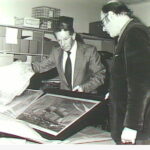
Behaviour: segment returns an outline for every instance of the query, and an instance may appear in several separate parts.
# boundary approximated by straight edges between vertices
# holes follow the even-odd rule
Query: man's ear
[[[76,38],[76,33],[73,33],[72,35],[72,39],[75,40]]]
[[[109,11],[108,14],[108,19],[110,20],[115,19],[113,18],[117,15],[112,11]]]

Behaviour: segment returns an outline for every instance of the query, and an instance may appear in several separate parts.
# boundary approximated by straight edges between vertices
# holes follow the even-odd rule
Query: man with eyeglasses
[[[110,97],[110,115],[111,131],[111,135],[114,140],[117,144],[150,144],[150,35],[149,30],[140,20],[133,16],[132,11],[123,3],[119,1],[111,0],[106,4],[102,7],[101,14],[101,19],[103,26],[103,30],[107,32],[112,38],[117,38],[117,43],[116,48],[114,54],[113,62],[111,70]]]
[[[61,89],[88,93],[96,93],[96,89],[101,85],[104,83],[105,73],[106,70],[101,62],[101,59],[95,47],[93,46],[81,43],[76,40],[76,35],[73,28],[71,24],[65,22],[61,22],[59,26],[54,32],[54,34],[60,46],[60,47],[56,48],[52,50],[50,55],[49,58],[39,63],[33,63],[32,66],[34,71],[40,73],[45,72],[55,67],[56,67],[58,72],[61,83]]]

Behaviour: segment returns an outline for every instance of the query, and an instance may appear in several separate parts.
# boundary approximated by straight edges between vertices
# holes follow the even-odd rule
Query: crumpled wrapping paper
[[[30,78],[34,75],[34,73],[32,69],[31,64],[25,62],[17,61],[15,62],[12,63],[12,64],[0,67],[0,105],[5,105],[11,102],[14,98],[15,97],[21,94],[28,86],[30,82]]]

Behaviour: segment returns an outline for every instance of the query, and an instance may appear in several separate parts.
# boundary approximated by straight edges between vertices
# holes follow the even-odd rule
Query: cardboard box
[[[60,15],[60,9],[50,7],[44,6],[38,6],[40,7],[36,7],[32,8],[32,17],[37,18],[46,18],[47,19],[57,17],[57,19]]]
[[[15,21],[15,25],[17,26],[30,27],[35,28],[39,28],[40,23],[40,19],[34,18],[32,17],[18,18],[16,16]]]

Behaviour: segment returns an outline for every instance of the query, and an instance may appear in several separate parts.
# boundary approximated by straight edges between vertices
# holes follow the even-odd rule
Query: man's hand
[[[72,91],[83,92],[83,88],[82,87],[78,85],[79,86],[74,87]]]
[[[123,130],[121,137],[121,139],[122,143],[127,144],[132,143],[130,144],[135,144],[135,140],[137,135],[137,131],[132,129],[128,128],[125,127]]]

